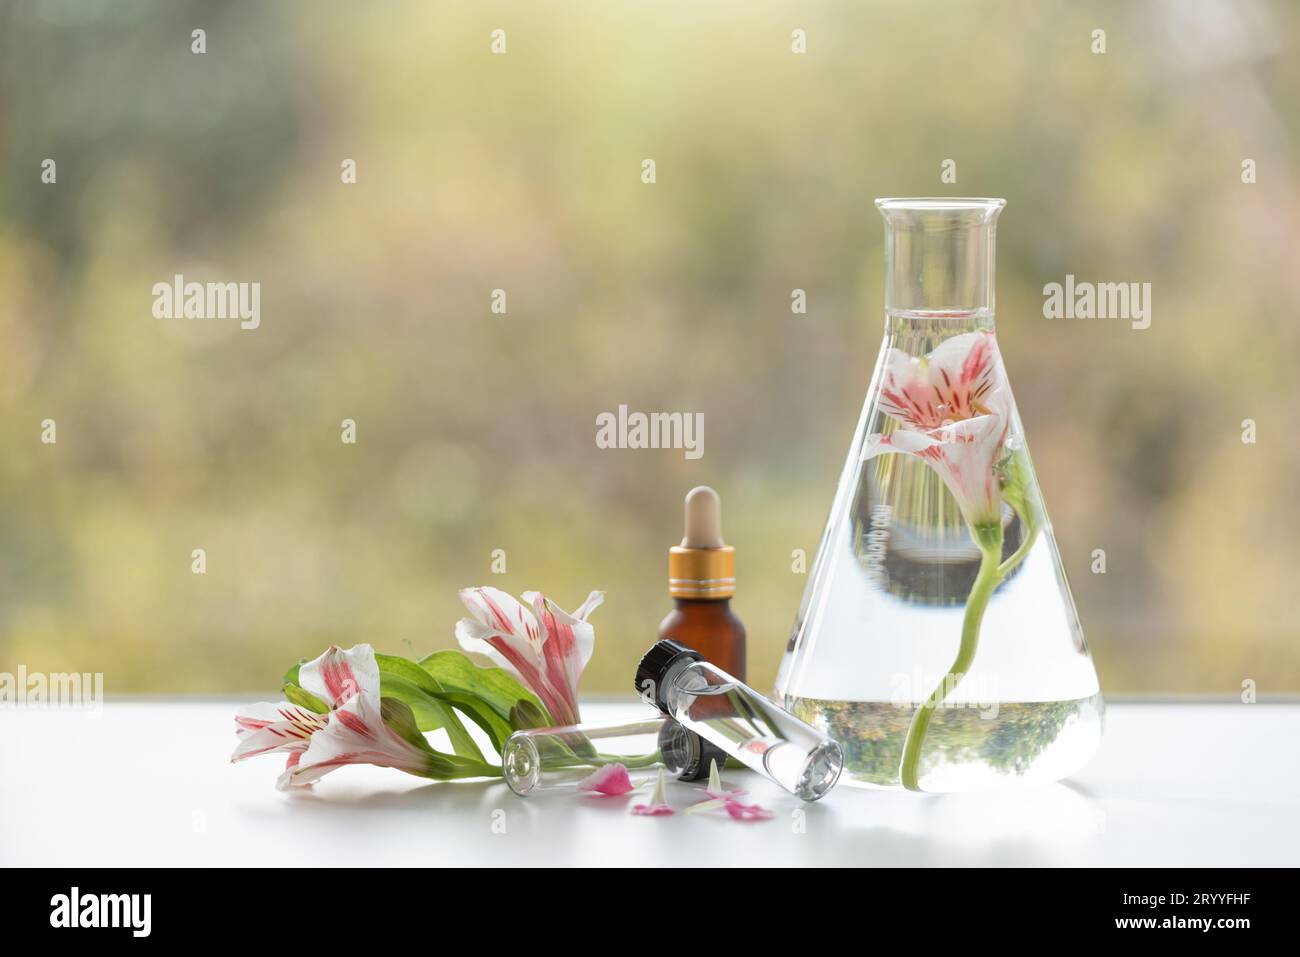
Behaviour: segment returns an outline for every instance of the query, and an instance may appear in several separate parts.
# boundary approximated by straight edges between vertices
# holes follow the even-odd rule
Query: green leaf
[[[419,662],[420,667],[430,674],[445,691],[467,693],[482,701],[503,720],[510,721],[512,709],[521,701],[527,701],[543,714],[547,714],[538,698],[503,668],[476,666],[462,651],[446,650],[433,653]]]
[[[377,654],[376,658],[380,673],[381,695],[396,698],[407,704],[412,709],[419,729],[426,732],[444,727],[446,710],[434,695],[442,689],[415,663],[401,657]]]
[[[501,752],[505,742],[515,729],[510,722],[503,719],[483,700],[466,692],[444,692],[438,695],[439,700],[455,707],[476,723],[488,736],[497,752]]]
[[[422,731],[446,729],[455,754],[483,763],[483,754],[447,701],[443,700],[443,690],[439,682],[417,664],[399,656],[377,654],[376,658],[380,671],[381,695],[399,700],[411,710],[416,727]]]
[[[381,715],[386,725],[403,739],[425,753],[429,762],[424,769],[409,772],[424,777],[441,780],[470,777],[499,776],[500,769],[482,760],[464,756],[443,754],[432,748],[417,725],[414,712],[405,702],[391,697],[381,697]]]

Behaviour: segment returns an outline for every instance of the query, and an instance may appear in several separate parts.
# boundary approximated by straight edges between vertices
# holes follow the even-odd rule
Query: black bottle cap
[[[678,780],[691,782],[709,778],[711,764],[716,761],[720,770],[728,759],[725,751],[669,717],[665,720],[658,736],[658,746],[668,769],[675,772]]]
[[[663,690],[664,678],[674,664],[684,658],[696,661],[704,661],[703,656],[691,648],[673,640],[661,640],[651,647],[642,658],[636,670],[635,681],[635,689],[642,699],[656,707],[664,713],[669,713]],[[707,763],[704,772],[707,774]]]
[[[687,782],[709,779],[711,764],[716,761],[720,773],[728,758],[726,752],[713,743],[693,732],[687,731],[697,741],[697,749],[693,755],[694,759],[684,767],[678,775],[676,779]]]

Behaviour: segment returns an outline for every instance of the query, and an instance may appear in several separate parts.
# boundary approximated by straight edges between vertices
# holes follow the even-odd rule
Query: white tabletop
[[[520,800],[501,782],[430,782],[387,769],[347,766],[327,776],[311,793],[285,794],[273,788],[283,761],[271,755],[231,766],[233,702],[109,702],[101,713],[0,709],[0,865],[292,865],[510,865],[857,864],[1299,865],[1300,833],[1294,822],[1300,803],[1300,704],[1110,704],[1102,750],[1090,765],[1069,782],[1021,792],[937,796],[838,788],[817,804],[805,805],[747,771],[725,776],[777,813],[773,821],[741,824],[720,815],[632,816],[628,801],[553,793]],[[639,704],[584,704],[584,719],[605,720],[645,712]]]

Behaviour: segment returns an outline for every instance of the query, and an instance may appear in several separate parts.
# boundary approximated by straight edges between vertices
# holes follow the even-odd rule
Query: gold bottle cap
[[[673,598],[710,598],[719,599],[731,597],[735,590],[735,553],[733,548],[724,544],[721,532],[721,508],[718,493],[710,487],[700,486],[690,491],[685,500],[685,534],[680,545],[671,548],[669,556],[669,591]]]

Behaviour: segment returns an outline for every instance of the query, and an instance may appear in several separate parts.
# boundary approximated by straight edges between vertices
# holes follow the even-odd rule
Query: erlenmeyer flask
[[[1100,743],[1103,701],[1036,480],[994,331],[994,230],[1003,199],[878,199],[885,222],[885,338],[777,681],[777,702],[837,740],[844,753],[843,783],[931,791],[977,790],[1056,780],[1082,767]]]

